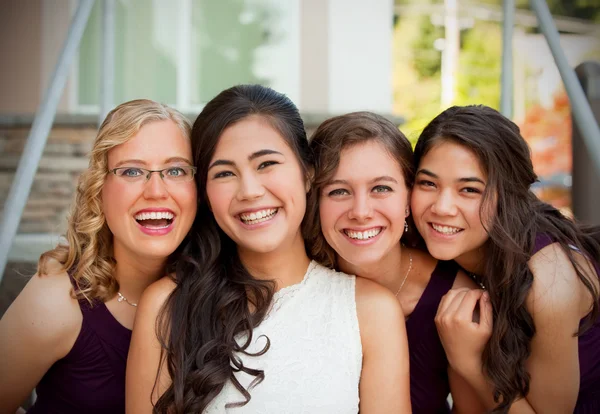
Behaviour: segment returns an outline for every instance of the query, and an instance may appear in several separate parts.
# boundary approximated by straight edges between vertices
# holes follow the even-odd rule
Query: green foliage
[[[426,78],[434,76],[440,72],[441,68],[441,52],[433,48],[434,40],[444,37],[444,28],[434,26],[428,16],[421,16],[419,19],[419,36],[411,43],[414,59],[414,66],[421,78]]]
[[[459,61],[459,68],[457,79],[457,91],[455,103],[459,105],[476,104],[483,104],[495,108],[499,108],[500,92],[502,40],[500,25],[492,23],[478,22],[473,28],[465,33]]]

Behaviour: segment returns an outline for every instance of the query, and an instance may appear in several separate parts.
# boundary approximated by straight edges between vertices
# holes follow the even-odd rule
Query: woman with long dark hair
[[[415,149],[416,179],[411,201],[414,220],[431,254],[440,260],[453,260],[482,283],[486,290],[454,289],[442,299],[436,318],[436,323],[451,366],[476,390],[488,409],[498,412],[533,413],[600,413],[600,323],[598,319],[598,262],[600,255],[600,229],[580,225],[537,197],[530,188],[537,178],[533,170],[529,149],[517,126],[495,110],[484,106],[451,107],[439,115],[423,130]]]
[[[411,227],[409,200],[414,178],[413,153],[410,142],[393,123],[379,115],[368,112],[355,112],[328,119],[319,126],[310,139],[315,158],[315,171],[311,195],[307,211],[307,223],[312,224],[306,238],[315,259],[334,269],[369,279],[385,287],[396,296],[404,311],[409,346],[411,407],[414,413],[449,413],[448,396],[452,390],[455,413],[480,413],[482,409],[477,397],[463,380],[450,370],[434,321],[440,300],[452,288],[477,288],[476,284],[454,263],[435,260],[423,250],[412,247],[418,234]]]
[[[295,105],[283,95],[260,85],[243,85],[225,90],[208,103],[195,121],[192,132],[194,161],[197,168],[198,214],[175,274],[152,285],[142,299],[134,330],[127,374],[127,410],[133,413],[207,413],[228,411],[274,413],[314,412],[333,413],[357,412],[370,413],[409,412],[408,352],[402,310],[392,294],[377,284],[330,270],[309,259],[301,232],[313,163],[302,120]]]

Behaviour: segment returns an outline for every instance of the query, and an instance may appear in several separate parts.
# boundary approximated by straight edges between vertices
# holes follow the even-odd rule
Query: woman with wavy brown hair
[[[599,290],[600,228],[586,227],[564,216],[560,211],[538,199],[530,187],[538,179],[533,170],[529,149],[517,126],[495,110],[484,106],[451,107],[439,115],[423,130],[415,149],[416,178],[411,203],[415,223],[431,255],[441,260],[453,260],[483,284],[485,290],[452,289],[442,300],[436,318],[437,327],[451,365],[478,394],[489,410],[516,413],[600,413],[600,351]],[[475,312],[481,313],[478,321],[472,320]]]
[[[411,229],[409,199],[414,177],[412,148],[410,142],[393,123],[381,116],[370,112],[355,112],[331,118],[323,122],[312,135],[310,144],[315,156],[315,171],[307,215],[307,244],[315,258],[329,267],[373,281],[389,290],[401,305],[405,314],[410,363],[410,394],[413,413],[449,413],[448,396],[451,391],[454,398],[454,413],[479,413],[481,409],[477,398],[449,366],[434,323],[434,317],[442,296],[452,288],[477,288],[476,284],[454,264],[435,260],[425,250],[412,247],[419,242],[418,233]]]
[[[68,222],[66,241],[40,257],[37,271],[0,321],[0,413],[13,413],[35,386],[38,398],[28,413],[123,413],[125,409],[125,367],[137,302],[148,285],[166,274],[168,266],[177,255],[173,254],[189,231],[196,212],[196,189],[193,180],[195,170],[191,164],[190,123],[183,115],[173,109],[149,100],[136,100],[121,104],[109,113],[100,128],[92,149],[88,169],[82,173]]]
[[[309,258],[301,231],[305,214],[307,193],[312,192],[310,182],[313,160],[300,114],[289,98],[269,88],[258,85],[238,85],[224,91],[208,102],[195,121],[192,131],[199,200],[197,217],[175,273],[156,282],[144,292],[134,330],[127,370],[127,411],[133,413],[317,413],[410,413],[407,345],[401,308],[391,293],[374,283],[328,269]]]

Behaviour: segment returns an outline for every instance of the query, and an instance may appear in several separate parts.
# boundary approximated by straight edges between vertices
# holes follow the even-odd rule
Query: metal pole
[[[460,32],[458,24],[457,11],[457,0],[444,0],[445,20],[445,38],[444,47],[442,53],[441,82],[441,107],[444,109],[451,105],[455,97],[455,79],[457,74],[460,44]]]
[[[100,108],[99,112],[98,125],[100,125],[114,104],[115,53],[115,0],[103,0],[102,46],[101,63],[101,72],[100,101]]]
[[[530,0],[531,7],[537,16],[540,28],[547,41],[559,71],[567,92],[575,121],[581,133],[583,140],[588,148],[588,152],[596,168],[598,174],[600,174],[600,130],[583,90],[578,80],[574,70],[570,66],[560,45],[559,35],[545,0]]]
[[[77,10],[73,18],[63,47],[50,82],[35,117],[4,207],[4,212],[0,229],[0,282],[3,275],[9,252],[31,189],[35,174],[45,146],[68,75],[69,69],[76,53],[95,0],[80,0]]]
[[[513,114],[513,38],[515,15],[515,4],[514,0],[503,0],[503,27],[502,50],[502,63],[501,86],[501,94],[500,109],[502,114],[508,118],[512,118]]]

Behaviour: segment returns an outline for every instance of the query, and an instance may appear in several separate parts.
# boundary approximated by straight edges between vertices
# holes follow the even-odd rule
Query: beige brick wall
[[[88,166],[88,154],[96,134],[96,126],[56,126],[50,133],[18,230],[18,234],[37,233],[64,233],[66,226],[66,218],[68,210],[74,196],[74,192],[79,174]],[[30,128],[26,126],[0,126],[0,214],[2,214],[8,193],[13,181],[15,172],[19,162]]]

